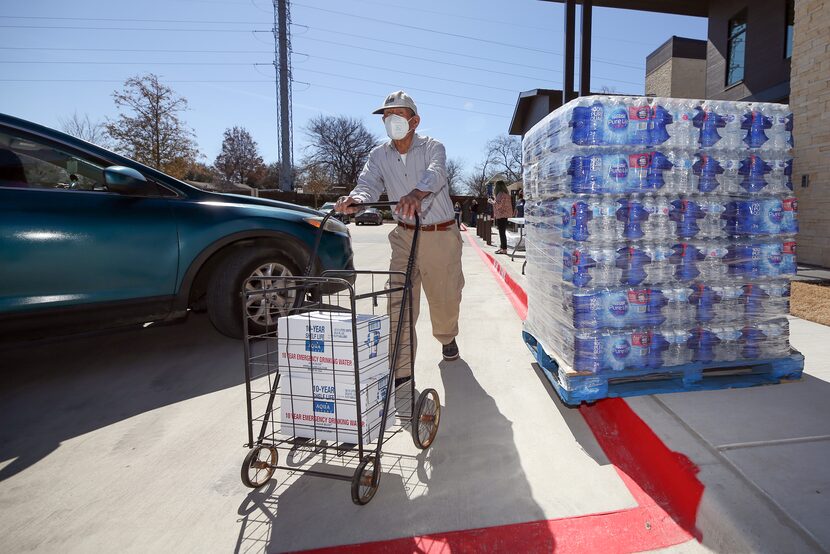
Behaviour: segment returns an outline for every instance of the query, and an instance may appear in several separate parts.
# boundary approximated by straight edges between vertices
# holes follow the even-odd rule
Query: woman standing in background
[[[507,254],[507,246],[506,231],[508,219],[513,215],[513,209],[509,192],[504,181],[499,180],[495,183],[494,192],[495,198],[490,200],[493,205],[493,216],[496,222],[499,233],[500,243],[500,248],[494,253],[499,254]]]

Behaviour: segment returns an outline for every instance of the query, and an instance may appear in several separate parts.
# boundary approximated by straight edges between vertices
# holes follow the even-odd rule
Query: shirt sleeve
[[[427,168],[420,177],[415,188],[420,191],[432,193],[434,195],[447,187],[446,154],[444,145],[437,141],[430,141],[427,147]]]
[[[362,203],[377,202],[381,195],[385,189],[382,173],[379,161],[380,152],[376,150],[371,152],[358,178],[358,181],[355,187],[351,192],[349,196],[358,200]]]

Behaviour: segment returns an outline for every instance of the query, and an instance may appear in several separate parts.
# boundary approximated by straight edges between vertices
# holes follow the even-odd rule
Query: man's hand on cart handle
[[[363,209],[360,206],[360,201],[350,196],[340,196],[337,201],[334,208],[336,212],[352,215]]]
[[[421,201],[431,193],[414,189],[414,190],[400,198],[395,208],[395,213],[406,219],[413,219],[415,214],[421,212]]]

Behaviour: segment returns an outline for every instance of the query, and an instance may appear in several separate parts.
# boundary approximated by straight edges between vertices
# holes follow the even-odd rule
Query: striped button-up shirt
[[[405,162],[390,140],[374,148],[370,153],[367,161],[350,196],[362,202],[376,202],[385,189],[390,201],[396,201],[415,189],[431,193],[422,201],[421,224],[434,224],[446,222],[454,219],[454,210],[449,194],[446,170],[446,153],[443,144],[432,138],[415,134],[412,144],[405,157]]]

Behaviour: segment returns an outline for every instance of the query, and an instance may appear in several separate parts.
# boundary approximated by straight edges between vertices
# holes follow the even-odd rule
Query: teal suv
[[[138,323],[170,321],[185,317],[189,310],[206,311],[217,330],[233,338],[242,336],[243,308],[253,332],[261,331],[272,321],[286,297],[262,289],[262,281],[248,281],[249,277],[300,275],[307,266],[323,217],[320,212],[291,204],[252,197],[202,191],[151,168],[65,134],[0,113],[0,332],[2,337],[41,336]],[[312,273],[353,268],[350,236],[344,223],[330,218],[324,225],[320,247],[312,263]],[[240,293],[247,282],[251,294]]]

